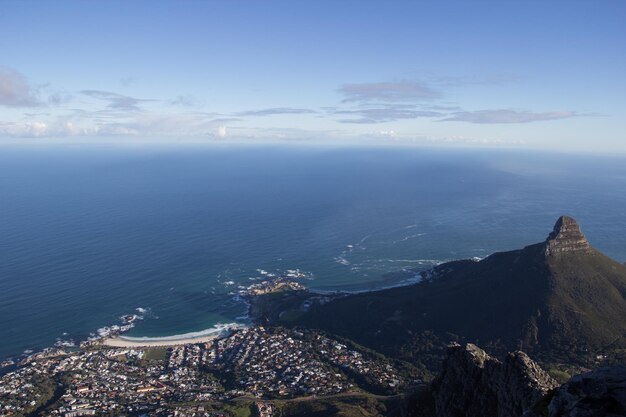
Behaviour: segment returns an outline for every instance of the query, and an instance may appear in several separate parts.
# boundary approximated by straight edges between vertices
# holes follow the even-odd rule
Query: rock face
[[[549,235],[546,242],[546,247],[545,251],[546,255],[552,255],[567,252],[591,252],[591,247],[584,235],[582,233],[578,224],[573,218],[566,216],[561,216],[557,221],[552,232]]]
[[[549,417],[602,417],[622,416],[626,415],[626,366],[622,365],[608,368],[601,368],[588,373],[574,376],[558,390],[548,407]]]
[[[491,357],[483,350],[472,344],[467,344],[463,346],[457,345],[450,348],[442,372],[432,385],[437,417],[518,417],[529,410],[551,390],[559,386],[552,378],[523,352],[510,353],[503,362]]]
[[[601,368],[590,372],[572,377],[569,381],[560,387],[541,367],[522,352],[509,353],[503,362],[491,357],[483,350],[472,344],[451,346],[442,372],[432,385],[432,392],[437,417],[609,417],[626,416],[626,365]]]

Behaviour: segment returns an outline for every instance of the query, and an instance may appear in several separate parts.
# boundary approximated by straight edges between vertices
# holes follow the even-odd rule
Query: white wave
[[[406,241],[426,235],[426,233],[416,233],[418,234],[414,234],[404,237],[404,238],[392,241],[391,245],[392,244],[394,244]]]
[[[444,262],[446,262],[445,261],[433,259],[379,259],[378,261],[384,262],[395,263],[408,263],[429,264],[438,265]]]
[[[54,344],[55,347],[74,347],[77,345],[76,344],[73,339],[65,340],[57,339],[55,343]]]
[[[419,283],[423,279],[421,275],[417,274],[410,278],[405,279],[394,284],[383,286],[374,286],[370,288],[358,290],[315,290],[314,292],[318,294],[357,294],[368,293],[374,291],[408,286]],[[364,276],[368,276],[366,273]]]
[[[114,333],[120,333],[125,332],[135,327],[134,323],[131,323],[123,325],[117,325],[105,326],[97,329],[96,332],[99,337],[107,337]]]
[[[188,339],[194,339],[209,336],[220,336],[233,329],[245,328],[246,326],[239,323],[233,323],[218,323],[211,328],[195,332],[191,332],[187,333],[168,336],[154,337],[141,337],[119,336],[120,339],[133,342],[147,342],[170,341],[174,341]]]
[[[96,329],[96,333],[99,335],[107,335],[111,332],[111,328],[109,327],[104,327]]]
[[[309,272],[304,272],[302,271],[298,268],[294,269],[287,269],[284,275],[289,278],[309,278],[309,279],[313,277],[313,274]]]
[[[350,265],[351,263],[349,260],[342,256],[337,256],[339,257],[335,257],[335,262],[336,262],[343,265]]]

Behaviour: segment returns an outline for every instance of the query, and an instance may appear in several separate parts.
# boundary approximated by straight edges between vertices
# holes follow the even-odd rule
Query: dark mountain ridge
[[[323,329],[394,356],[414,355],[430,344],[444,344],[455,339],[478,343],[495,352],[521,349],[542,357],[560,357],[568,360],[625,346],[626,324],[626,267],[595,250],[588,242],[574,219],[564,216],[559,218],[546,241],[512,251],[496,253],[478,262],[469,260],[447,262],[424,274],[423,282],[410,286],[348,296],[313,308],[298,320],[299,324]]]

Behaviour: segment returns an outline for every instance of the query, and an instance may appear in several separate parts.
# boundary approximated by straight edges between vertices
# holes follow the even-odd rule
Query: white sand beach
[[[167,336],[157,337],[135,337],[120,335],[112,336],[101,339],[101,344],[105,346],[118,347],[159,347],[176,346],[189,344],[208,343],[215,339],[224,337],[230,334],[234,330],[246,327],[247,326],[237,323],[228,323],[226,324],[220,323],[209,329],[196,332]]]
[[[218,334],[214,334],[210,335],[207,335],[195,337],[190,337],[178,339],[157,338],[133,339],[126,338],[123,336],[118,336],[106,338],[102,340],[102,345],[114,347],[160,347],[175,346],[189,344],[207,343],[221,336]]]

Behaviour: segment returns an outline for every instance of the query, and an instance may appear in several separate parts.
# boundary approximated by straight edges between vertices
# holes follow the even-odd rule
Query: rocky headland
[[[584,366],[595,366],[599,358],[616,357],[626,345],[626,267],[602,254],[589,243],[572,217],[561,216],[546,240],[517,250],[495,253],[481,260],[461,260],[444,263],[432,269],[421,282],[409,286],[346,296],[321,305],[315,305],[295,320],[296,324],[322,329],[350,339],[391,356],[414,362],[421,361],[436,371],[445,353],[445,346],[452,342],[470,342],[482,346],[490,352],[502,355],[509,351],[524,350],[541,361],[575,363]]]

